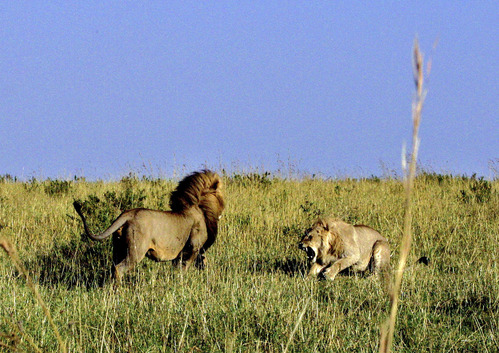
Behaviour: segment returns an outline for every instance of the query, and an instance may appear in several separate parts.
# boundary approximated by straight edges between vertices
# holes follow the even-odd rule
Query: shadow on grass
[[[433,310],[441,314],[450,315],[455,315],[456,312],[466,317],[472,316],[473,314],[478,312],[489,313],[497,313],[499,310],[499,305],[495,299],[488,295],[480,294],[472,294],[462,299],[452,298],[442,303],[438,303],[438,305],[434,305]]]
[[[460,324],[464,332],[475,333],[480,330],[485,332],[489,331],[491,332],[496,331],[496,327],[494,321],[499,310],[499,305],[496,297],[488,295],[488,293],[472,293],[461,299],[450,297],[445,301],[439,301],[431,306],[432,311],[439,315],[439,317],[446,317],[450,318],[458,315],[463,318]]]
[[[255,273],[274,273],[279,272],[289,276],[294,277],[298,276],[303,277],[306,275],[308,268],[308,264],[304,261],[299,260],[293,258],[289,259],[281,259],[269,260],[261,259],[253,260],[248,264],[248,268],[250,272]]]
[[[283,260],[278,260],[274,262],[274,269],[285,274],[293,277],[298,275],[302,277],[305,276],[308,270],[308,264],[304,261],[299,260],[295,259],[287,259]]]
[[[260,273],[264,272],[269,273],[274,273],[279,272],[287,275],[291,277],[299,276],[302,277],[306,277],[308,273],[310,265],[306,260],[300,260],[293,258],[288,259],[276,259],[278,260],[261,259],[253,260],[247,264],[250,272],[255,273]],[[353,277],[355,276],[365,278],[372,276],[373,274],[370,270],[363,272],[356,272],[348,268],[339,273],[339,276]],[[318,280],[326,280],[322,277],[318,276]]]
[[[110,280],[110,272],[112,264],[112,242],[110,239],[106,241],[98,242],[90,240],[84,236],[72,240],[68,243],[55,243],[50,252],[37,255],[34,259],[27,263],[26,266],[33,275],[34,279],[41,285],[49,287],[63,286],[69,289],[76,287],[83,287],[90,288],[101,287]]]

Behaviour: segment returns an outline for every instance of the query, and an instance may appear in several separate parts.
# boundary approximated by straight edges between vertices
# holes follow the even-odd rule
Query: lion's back
[[[204,225],[202,215],[200,211],[186,214],[179,214],[169,211],[164,211],[148,209],[134,209],[135,216],[128,224],[126,234],[128,240],[129,246],[133,246],[138,248],[151,249],[155,250],[158,258],[167,259],[174,257],[181,251],[192,232],[191,230],[198,224]]]
[[[359,247],[362,254],[370,254],[372,250],[374,244],[378,241],[382,241],[388,243],[387,239],[381,235],[378,231],[368,226],[362,225],[354,225],[357,238],[357,242]]]
[[[177,214],[170,211],[155,210],[142,208],[134,210],[135,212],[135,216],[132,221],[137,228],[144,233],[157,234],[170,233],[174,231],[181,232],[192,227],[193,222],[201,220],[200,212],[192,212],[192,214]]]

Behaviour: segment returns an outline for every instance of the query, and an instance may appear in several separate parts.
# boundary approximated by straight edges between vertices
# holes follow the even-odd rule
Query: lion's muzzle
[[[299,249],[305,251],[307,256],[307,258],[309,261],[313,261],[316,257],[316,252],[314,248],[305,246],[301,243],[298,244]]]

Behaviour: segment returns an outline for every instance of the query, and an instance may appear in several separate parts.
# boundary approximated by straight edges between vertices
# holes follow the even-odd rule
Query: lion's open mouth
[[[306,252],[307,258],[310,262],[311,261],[316,257],[315,249],[314,249],[311,247],[306,247],[301,244],[300,243],[299,248],[302,250]]]
[[[307,256],[308,260],[312,260],[316,257],[315,250],[313,248],[309,247],[305,249]]]

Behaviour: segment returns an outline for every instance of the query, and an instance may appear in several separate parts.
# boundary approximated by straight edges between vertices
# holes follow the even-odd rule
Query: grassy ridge
[[[146,260],[125,278],[124,286],[116,290],[107,283],[111,261],[111,242],[91,242],[81,237],[82,227],[70,203],[76,198],[87,203],[95,231],[104,229],[121,209],[140,206],[167,209],[169,194],[176,185],[174,181],[127,177],[118,182],[96,182],[47,180],[22,183],[5,180],[0,184],[0,235],[8,237],[17,246],[20,257],[34,278],[71,352],[179,352],[214,351],[282,352],[300,315],[304,315],[289,347],[289,352],[342,351],[372,352],[378,349],[380,323],[387,317],[388,301],[378,280],[368,276],[339,276],[333,283],[304,280],[307,265],[296,245],[304,229],[320,215],[333,215],[352,223],[369,224],[388,238],[392,246],[392,263],[396,262],[403,224],[404,188],[399,180],[320,180],[316,179],[284,180],[265,174],[225,176],[227,206],[220,224],[219,237],[208,253],[208,268],[203,271],[178,272],[168,263],[159,264]],[[405,273],[394,343],[394,352],[428,351],[499,351],[499,274],[497,260],[499,252],[499,182],[480,179],[423,173],[416,179],[413,212],[414,236],[411,262],[423,254],[432,260],[430,266],[415,265]],[[42,311],[8,257],[1,255],[0,260],[0,351],[14,349],[33,351],[34,344],[43,351],[57,350],[57,341]]]

